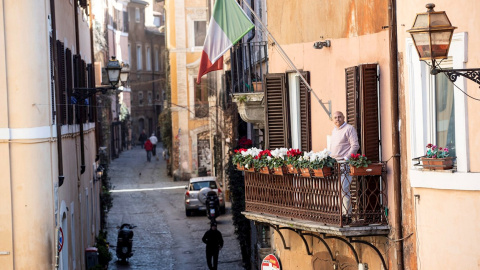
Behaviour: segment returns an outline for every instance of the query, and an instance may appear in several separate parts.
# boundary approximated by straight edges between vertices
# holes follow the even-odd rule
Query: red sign
[[[269,254],[263,260],[261,266],[261,270],[281,270],[280,264],[278,259],[277,259],[275,255]]]

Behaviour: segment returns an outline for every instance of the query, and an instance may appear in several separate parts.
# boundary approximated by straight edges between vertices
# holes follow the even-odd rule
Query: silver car
[[[186,216],[190,216],[192,213],[192,211],[206,211],[206,205],[205,205],[207,193],[212,190],[216,192],[218,196],[219,200],[220,208],[220,213],[223,214],[225,213],[225,199],[224,194],[220,188],[220,186],[216,180],[216,177],[196,177],[190,179],[189,184],[186,188],[185,195],[185,210]]]

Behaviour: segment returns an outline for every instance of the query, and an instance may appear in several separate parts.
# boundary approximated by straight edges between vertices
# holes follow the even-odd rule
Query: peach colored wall
[[[276,254],[281,262],[282,270],[312,269],[312,262],[313,256],[320,253],[325,261],[322,263],[323,269],[334,269],[333,264],[326,248],[319,240],[310,236],[305,236],[307,243],[312,255],[307,254],[305,245],[302,239],[296,233],[285,230],[281,230],[289,250],[284,249],[282,240],[276,232],[274,234],[274,248],[277,252]],[[339,269],[359,269],[351,249],[344,243],[335,239],[325,239],[334,257],[338,262]],[[382,261],[374,250],[362,244],[352,243],[357,253],[360,263],[368,263],[368,269],[373,270],[382,270]],[[386,237],[363,237],[356,239],[374,243],[378,248],[386,245]]]
[[[413,191],[421,197],[416,204],[416,231],[418,247],[418,261],[422,269],[480,269],[480,249],[478,245],[480,241],[479,227],[480,221],[480,191],[435,190],[431,189],[418,188]]]
[[[267,0],[268,22],[268,27],[280,44],[287,44],[316,41],[322,36],[326,39],[331,39],[346,38],[356,36],[366,35],[382,31],[382,26],[387,25],[387,5],[388,1],[382,0],[342,0],[332,1],[302,0],[300,5],[297,1],[285,0]]]

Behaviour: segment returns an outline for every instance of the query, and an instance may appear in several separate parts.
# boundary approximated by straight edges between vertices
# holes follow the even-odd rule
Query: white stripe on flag
[[[206,39],[204,45],[204,50],[208,56],[209,60],[214,63],[233,45],[229,38],[225,34],[223,30],[220,27],[215,20],[211,20],[210,23]]]

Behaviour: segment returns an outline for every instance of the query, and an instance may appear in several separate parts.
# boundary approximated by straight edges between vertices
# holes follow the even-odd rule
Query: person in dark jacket
[[[144,149],[146,150],[147,154],[147,161],[150,162],[151,160],[153,145],[149,139],[147,139],[144,145]]]
[[[143,130],[139,137],[139,139],[138,139],[142,148],[144,147],[145,142],[147,139],[148,138],[145,132],[145,130]]]
[[[217,270],[219,249],[220,250],[223,246],[223,238],[221,232],[217,230],[217,225],[214,221],[213,223],[212,221],[210,230],[207,231],[204,235],[202,239],[202,240],[206,245],[206,254],[207,264],[210,270]]]

